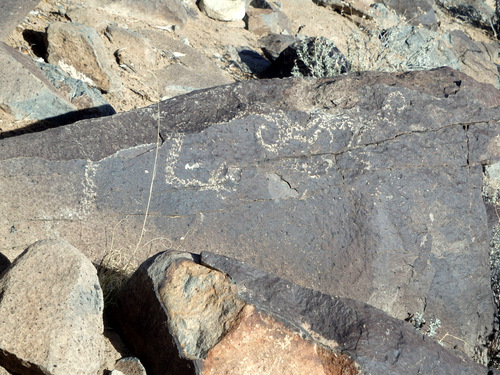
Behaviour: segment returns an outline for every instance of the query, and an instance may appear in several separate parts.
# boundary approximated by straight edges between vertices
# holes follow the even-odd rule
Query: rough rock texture
[[[157,70],[153,76],[149,75],[145,80],[149,86],[160,92],[156,94],[161,98],[168,98],[195,90],[221,85],[234,82],[233,79],[222,71],[210,60],[203,54],[192,47],[172,38],[166,38],[160,34],[153,32],[144,32],[143,34],[150,40],[154,48],[165,51],[172,63],[165,66],[157,66]]]
[[[158,254],[144,263],[120,292],[114,314],[123,336],[144,361],[149,374],[201,374],[205,375],[220,374],[234,375],[253,374],[336,374],[355,375],[364,373],[398,375],[415,373],[484,374],[488,370],[468,359],[458,357],[441,346],[434,340],[427,338],[410,324],[390,317],[378,309],[350,299],[333,297],[301,287],[230,258],[203,251],[200,257],[172,250]],[[176,346],[150,345],[144,346],[152,336],[164,343],[173,340]],[[192,360],[184,362],[185,367],[175,367],[171,365],[184,359]],[[222,328],[214,341],[207,339]],[[185,346],[188,336],[193,339],[189,345]],[[143,306],[156,306],[146,312]],[[153,309],[161,314],[149,315]],[[229,324],[221,324],[221,319]]]
[[[103,91],[107,92],[117,90],[120,85],[119,81],[111,69],[109,55],[108,57],[103,43],[97,32],[92,28],[82,24],[56,22],[51,24],[47,30],[47,59],[49,63],[58,65],[69,75]]]
[[[232,330],[209,352],[207,357],[202,364],[202,369],[199,373],[205,375],[229,375],[260,374],[264,375],[281,374],[297,375],[309,373],[310,374],[327,375],[331,374],[356,375],[361,373],[354,361],[344,354],[334,353],[311,340],[306,340],[297,332],[276,319],[269,311],[264,312],[256,310],[255,307],[247,305],[242,312],[238,326]]]
[[[5,40],[9,36],[12,31],[37,4],[40,0],[2,0],[0,3],[0,42]]]
[[[157,63],[157,55],[150,40],[142,35],[136,32],[119,27],[115,25],[109,25],[106,29],[106,37],[108,37],[112,43],[116,45],[117,49],[114,54],[117,60],[118,64],[124,68],[128,68],[135,72],[138,68],[149,69],[153,69]]]
[[[157,169],[144,244],[136,254],[143,259],[166,246],[188,248],[195,252],[207,250],[231,256],[327,294],[343,296],[366,302],[401,320],[420,313],[427,322],[442,322],[435,335],[445,346],[458,348],[485,363],[487,337],[491,332],[495,308],[491,294],[487,219],[482,197],[482,168],[499,160],[499,92],[492,86],[478,83],[459,72],[447,68],[402,74],[364,73],[319,80],[297,79],[251,81],[202,91],[160,103],[160,131],[163,142],[159,150]],[[110,242],[124,254],[131,254],[139,236],[152,175],[158,111],[157,106],[0,141],[0,189],[9,199],[0,201],[0,230],[7,256],[35,236],[55,233],[72,241],[94,260],[104,253],[103,245]]]
[[[282,51],[280,55],[272,64],[266,73],[267,77],[280,77],[280,78],[293,76],[332,77],[350,71],[350,64],[345,57],[331,41],[325,38],[305,38],[307,39],[297,41]]]
[[[199,7],[202,12],[209,17],[221,21],[235,21],[243,19],[245,15],[247,5],[245,0],[200,0],[198,4]]]
[[[102,316],[103,308],[102,293],[94,266],[87,258],[74,247],[63,241],[45,240],[34,244],[18,257],[0,279],[0,347],[3,354],[0,357],[0,365],[15,373],[26,374],[83,374],[95,375],[100,368],[104,343],[102,334],[103,328]]]
[[[0,93],[0,110],[6,111],[18,120],[29,118],[33,120],[41,120],[67,114],[69,112],[76,111],[77,108],[62,96],[43,74],[32,60],[2,43],[0,43],[0,80],[2,83],[2,89]]]
[[[280,53],[290,45],[297,41],[297,39],[290,35],[270,34],[259,39],[260,46],[264,54],[269,61],[273,61],[277,59]]]

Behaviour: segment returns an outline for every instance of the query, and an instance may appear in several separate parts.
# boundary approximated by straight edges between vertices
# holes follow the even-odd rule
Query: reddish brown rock
[[[340,374],[345,375],[354,375],[361,374],[354,361],[347,356],[324,349],[321,345],[309,340],[304,340],[298,333],[293,331],[267,313],[259,312],[252,306],[248,305],[243,312],[239,325],[231,331],[211,350],[203,361],[201,375],[240,375],[249,374],[272,375],[276,374],[299,375],[305,374],[324,375]]]

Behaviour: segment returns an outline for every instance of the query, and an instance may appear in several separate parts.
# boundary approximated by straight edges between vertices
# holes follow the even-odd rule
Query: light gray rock
[[[200,0],[198,5],[201,11],[207,16],[216,20],[229,22],[243,19],[245,15],[247,4],[246,0]]]
[[[102,312],[103,308],[102,294],[95,268],[89,260],[74,247],[64,241],[46,240],[35,243],[16,259],[8,270],[0,279],[0,348],[3,354],[0,358],[0,365],[15,373],[28,374],[55,374],[95,375],[101,364],[104,345]]]
[[[102,91],[107,92],[120,90],[121,86],[120,81],[111,68],[111,56],[108,56],[102,40],[98,33],[91,27],[81,24],[54,22],[47,29],[47,58],[48,62],[59,66],[68,74],[73,78],[79,79],[92,87],[96,87]]]
[[[435,31],[405,24],[398,24],[383,31],[378,37],[382,41],[379,54],[374,59],[374,69],[379,70],[405,71],[412,70],[431,69],[446,66],[456,69],[460,69],[460,64],[452,48],[450,33],[445,33],[441,34]]]
[[[409,24],[414,26],[423,25],[429,28],[437,28],[437,19],[433,7],[434,1],[428,0],[379,0],[376,2],[384,4],[388,8],[396,12],[402,19],[406,20]]]
[[[0,42],[0,80],[2,83],[2,89],[0,92],[0,103],[1,109],[13,115],[15,119],[20,120],[26,119],[31,120],[41,120],[56,117],[78,109],[64,98],[60,92],[52,85],[39,69],[33,60],[10,47]]]

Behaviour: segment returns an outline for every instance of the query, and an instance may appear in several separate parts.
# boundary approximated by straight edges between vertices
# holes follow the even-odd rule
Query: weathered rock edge
[[[462,91],[480,106],[477,113],[470,113],[470,122],[491,121],[500,120],[500,110],[495,107],[500,105],[500,97],[497,89],[490,85],[477,82],[465,74],[450,68],[445,67],[426,71],[414,71],[400,74],[376,72],[353,73],[332,78],[318,79],[270,79],[240,82],[201,90],[169,99],[160,103],[160,133],[163,140],[167,137],[182,133],[198,133],[214,124],[238,118],[240,113],[264,113],[268,110],[301,110],[310,107],[329,110],[335,107],[339,110],[351,108],[357,104],[355,96],[339,98],[338,103],[330,98],[321,96],[321,92],[328,92],[328,86],[339,85],[340,89],[348,85],[353,93],[362,87],[377,84],[401,87],[419,91],[424,94],[443,99]],[[120,150],[144,144],[156,143],[156,138],[158,106],[155,104],[144,108],[107,117],[79,121],[73,124],[43,131],[0,140],[0,161],[17,157],[36,157],[48,160],[62,160],[85,159],[97,161],[113,154]],[[210,94],[210,100],[205,99]]]

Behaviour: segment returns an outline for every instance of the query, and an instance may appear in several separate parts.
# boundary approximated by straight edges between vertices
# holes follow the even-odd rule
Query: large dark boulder
[[[24,246],[39,237],[56,236],[67,238],[94,260],[112,251],[141,261],[167,246],[197,252],[208,251],[234,257],[303,286],[331,294],[366,302],[401,320],[420,315],[427,323],[420,328],[440,340],[443,345],[456,348],[486,364],[488,336],[492,334],[495,310],[490,283],[489,240],[486,210],[482,198],[483,166],[499,160],[500,93],[493,86],[481,84],[454,70],[445,68],[401,74],[361,73],[326,79],[292,79],[252,81],[195,92],[148,108],[0,141],[0,213],[1,252],[11,258]],[[141,232],[153,175],[158,110],[161,143],[145,232]]]

